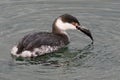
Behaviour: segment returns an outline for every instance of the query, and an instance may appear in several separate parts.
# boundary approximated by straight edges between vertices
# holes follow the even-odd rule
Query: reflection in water
[[[38,57],[32,58],[27,58],[25,59],[21,58],[17,58],[15,61],[16,64],[19,65],[29,65],[27,64],[31,65],[42,64],[44,66],[53,66],[57,67],[62,66],[71,66],[82,65],[80,64],[84,62],[82,62],[85,57],[90,54],[92,49],[93,49],[93,45],[92,43],[86,46],[82,49],[78,50],[72,50],[72,52],[69,48],[68,50],[68,47],[62,48],[56,52],[48,54],[43,55]]]
[[[94,48],[94,47],[93,43],[90,43],[90,44],[86,46],[82,49],[78,50],[77,54],[78,53],[75,57],[74,57],[71,59],[75,66],[79,66],[83,64],[85,62],[83,61],[87,59],[85,58],[93,52],[91,52]]]

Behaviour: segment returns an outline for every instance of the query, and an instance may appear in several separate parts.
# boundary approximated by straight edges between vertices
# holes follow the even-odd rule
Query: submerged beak
[[[90,37],[90,39],[92,40],[92,44],[94,40],[90,31],[90,30],[87,29],[83,27],[77,26],[76,27],[76,28],[85,34],[89,37]]]

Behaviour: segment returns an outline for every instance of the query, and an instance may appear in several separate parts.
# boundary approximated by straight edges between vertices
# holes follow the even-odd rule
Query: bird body
[[[37,32],[31,33],[23,37],[18,43],[18,44],[13,47],[11,51],[12,56],[21,57],[34,57],[39,56],[44,54],[53,52],[61,48],[67,46],[65,45],[69,44],[69,40],[68,35],[66,32],[66,30],[70,29],[74,29],[74,30],[76,29],[81,31],[91,38],[93,40],[92,36],[89,30],[85,28],[80,27],[79,28],[80,24],[77,19],[78,18],[72,17],[74,16],[67,14],[63,14],[65,15],[62,15],[55,19],[55,22],[54,20],[53,25],[52,32]]]

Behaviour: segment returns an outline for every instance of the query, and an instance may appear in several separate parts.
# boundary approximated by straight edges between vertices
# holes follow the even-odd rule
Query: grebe
[[[34,57],[39,56],[44,54],[53,52],[63,47],[68,44],[69,44],[69,40],[68,36],[66,32],[66,30],[71,29],[79,30],[80,31],[86,34],[92,41],[93,43],[93,38],[91,34],[90,30],[89,30],[81,25],[77,19],[77,18],[69,14],[64,14],[55,19],[55,21],[53,23],[52,28],[52,32],[37,32],[29,34],[23,37],[21,41],[15,46],[13,47],[11,51],[11,55],[17,57]]]

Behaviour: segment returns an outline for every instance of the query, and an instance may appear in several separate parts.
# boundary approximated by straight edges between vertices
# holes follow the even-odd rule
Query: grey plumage
[[[17,48],[18,48],[17,54],[19,54],[23,51],[27,50],[31,51],[35,48],[41,48],[41,46],[48,46],[53,47],[51,46],[55,47],[53,46],[58,46],[59,48],[64,46],[68,44],[69,42],[68,37],[65,35],[57,34],[46,32],[37,32],[35,33],[29,34],[25,36],[24,37],[18,44]]]

